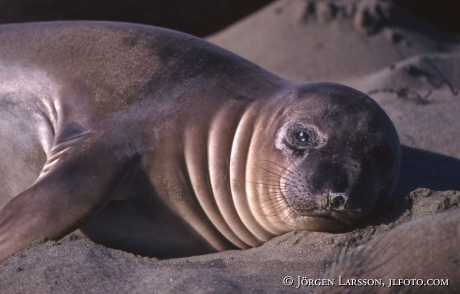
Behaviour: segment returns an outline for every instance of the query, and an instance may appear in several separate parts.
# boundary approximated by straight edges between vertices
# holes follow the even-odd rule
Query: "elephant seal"
[[[460,289],[460,282],[458,278],[460,274],[460,254],[458,248],[460,240],[460,209],[450,211],[414,220],[393,229],[348,253],[324,274],[323,279],[335,279],[334,286],[318,287],[316,293],[450,293],[458,293]],[[373,286],[373,280],[381,281],[382,285]],[[356,285],[361,282],[361,286]],[[372,283],[368,283],[369,279]]]
[[[141,25],[99,22],[58,22],[6,25],[0,26],[0,115],[1,197],[5,203],[0,210],[0,259],[4,259],[41,236],[57,239],[76,229],[96,242],[140,254],[161,257],[187,256],[230,249],[257,246],[277,235],[294,230],[336,231],[357,223],[371,213],[379,202],[389,198],[397,178],[400,162],[400,148],[397,133],[386,113],[368,96],[345,86],[329,83],[290,83],[231,53],[196,37],[164,29]]]

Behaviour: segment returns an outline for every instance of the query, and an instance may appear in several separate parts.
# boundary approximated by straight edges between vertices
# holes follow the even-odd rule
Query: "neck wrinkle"
[[[216,250],[221,251],[227,249],[225,244],[222,240],[222,237],[216,236],[213,230],[216,229],[228,240],[236,246],[240,248],[246,248],[249,246],[241,241],[233,232],[228,225],[220,212],[213,194],[213,191],[209,174],[209,166],[208,153],[206,152],[209,133],[209,127],[211,122],[210,118],[207,118],[195,124],[191,123],[186,129],[183,139],[184,145],[184,158],[191,185],[191,189],[207,218],[212,224],[213,228],[202,228],[199,232]]]
[[[250,205],[251,199],[251,194],[248,193],[247,185],[250,184],[247,175],[249,156],[249,150],[252,143],[255,129],[254,127],[260,114],[260,109],[257,109],[257,102],[249,106],[239,120],[239,122],[234,132],[233,142],[230,155],[230,176],[231,194],[233,198],[233,202],[237,213],[242,222],[250,233],[256,238],[256,243],[252,246],[257,246],[267,241],[273,237],[256,219]]]
[[[282,192],[281,185],[281,171],[273,165],[267,165],[262,168],[259,166],[261,162],[273,162],[284,165],[283,155],[279,154],[274,145],[274,138],[279,127],[283,124],[279,119],[287,116],[285,108],[278,104],[267,103],[265,111],[273,115],[263,117],[255,122],[253,128],[256,130],[248,148],[248,157],[246,175],[246,187],[247,199],[250,199],[249,204],[250,208],[254,213],[255,221],[272,237],[288,232],[292,230],[290,210],[287,206],[288,204]]]
[[[235,178],[232,170],[235,160],[233,155],[235,140],[237,129],[241,126],[246,127],[240,123],[245,120],[247,111],[247,105],[237,101],[232,101],[222,107],[216,113],[211,122],[210,135],[208,138],[208,159],[209,175],[212,189],[216,204],[221,215],[232,232],[245,246],[235,244],[241,248],[255,247],[262,243],[248,228],[244,221],[247,217],[247,212],[242,213],[237,206],[238,200],[246,196],[231,189],[235,182]],[[236,179],[236,185],[241,184],[240,179]],[[236,159],[239,161],[244,160],[244,157]],[[239,196],[232,195],[235,191]]]

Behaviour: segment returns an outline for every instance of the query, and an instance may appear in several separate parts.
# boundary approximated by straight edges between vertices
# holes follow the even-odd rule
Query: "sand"
[[[389,230],[413,219],[457,208],[460,202],[460,192],[450,191],[438,192],[427,189],[419,189],[401,198],[392,205],[387,207],[371,220],[371,224],[347,233],[334,234],[314,232],[292,232],[271,240],[258,248],[241,251],[230,251],[214,254],[161,261],[157,259],[138,256],[117,250],[113,250],[87,240],[60,242],[40,240],[34,243],[22,252],[18,253],[0,265],[0,293],[169,293],[187,292],[194,293],[206,292],[211,293],[282,293],[290,291],[297,292],[296,285],[288,287],[282,283],[285,276],[319,278],[330,263],[350,250]],[[303,291],[314,291],[313,287],[303,287]]]
[[[296,290],[297,277],[319,278],[337,260],[361,245],[371,244],[377,240],[391,241],[391,233],[406,223],[417,231],[417,221],[426,224],[432,219],[420,219],[448,211],[458,216],[460,199],[460,142],[459,138],[460,120],[456,117],[460,112],[460,63],[459,38],[436,30],[392,1],[374,0],[324,1],[280,0],[217,34],[210,36],[209,40],[237,53],[281,76],[296,81],[331,81],[344,83],[366,92],[379,102],[396,125],[403,147],[403,163],[393,202],[377,211],[368,224],[345,233],[293,232],[275,238],[258,248],[177,259],[165,260],[143,257],[105,247],[87,240],[69,238],[62,242],[39,240],[0,265],[0,293],[175,293],[179,292],[230,293],[259,293],[314,292],[315,288],[308,285]],[[402,268],[425,258],[419,255],[396,263]],[[294,278],[294,285],[289,287],[282,283],[286,275]],[[436,245],[433,250],[440,253],[445,248]],[[407,246],[418,246],[415,242]]]

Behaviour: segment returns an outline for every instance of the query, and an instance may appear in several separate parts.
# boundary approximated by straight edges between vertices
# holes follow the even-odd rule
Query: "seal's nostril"
[[[344,193],[330,193],[329,195],[329,199],[331,207],[332,208],[344,208],[348,198]]]
[[[331,199],[332,205],[334,207],[343,207],[345,203],[345,198],[342,196],[336,196]]]
[[[345,193],[329,193],[328,196],[328,200],[329,206],[326,208],[333,211],[343,213],[352,213],[356,214],[361,212],[361,208],[346,209],[345,206],[347,205],[348,197]]]

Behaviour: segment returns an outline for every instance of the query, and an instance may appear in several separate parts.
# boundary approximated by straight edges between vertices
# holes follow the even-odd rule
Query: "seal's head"
[[[262,151],[257,164],[261,168],[256,180],[266,193],[259,193],[260,196],[277,194],[276,201],[267,201],[262,209],[269,215],[275,214],[296,229],[330,231],[344,228],[348,225],[355,224],[375,210],[378,205],[390,198],[398,177],[400,162],[400,149],[399,140],[395,129],[389,118],[376,102],[366,95],[354,89],[341,85],[329,83],[314,83],[298,85],[290,91],[278,106],[279,112],[267,123],[278,125],[273,129],[274,147],[278,156],[264,159]]]

